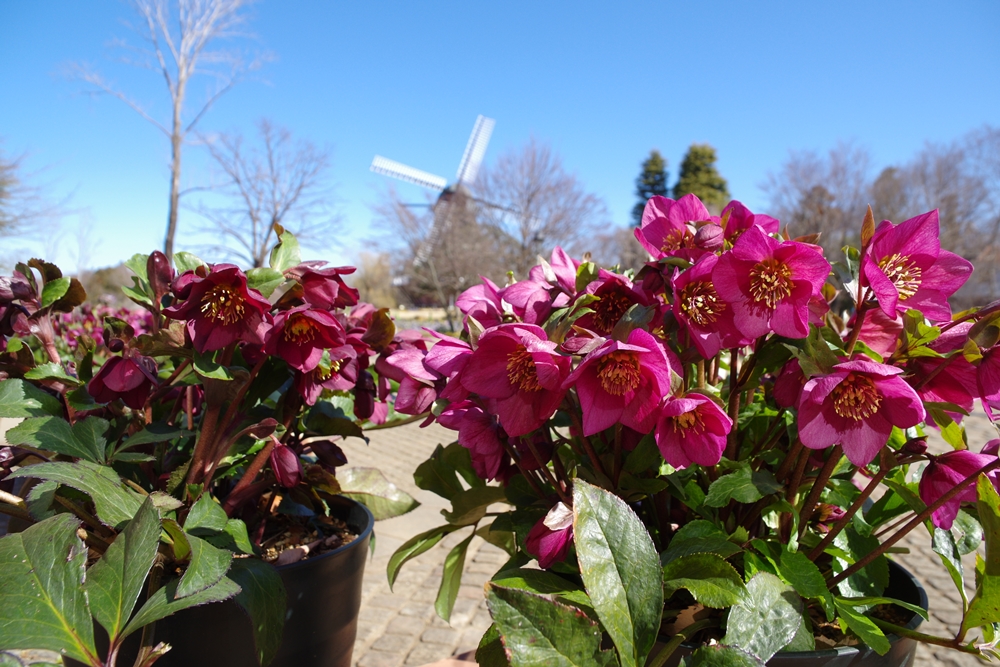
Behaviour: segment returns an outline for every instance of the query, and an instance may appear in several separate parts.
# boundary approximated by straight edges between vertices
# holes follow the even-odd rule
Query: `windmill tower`
[[[433,253],[440,240],[459,219],[472,217],[477,200],[472,196],[470,188],[474,183],[485,154],[495,122],[493,118],[478,115],[458,168],[455,182],[449,185],[446,179],[378,155],[375,156],[370,167],[371,171],[438,192],[438,197],[432,206],[433,220],[430,232],[415,254],[414,266],[427,265],[440,301],[447,309],[450,305],[443,292],[433,260]],[[449,312],[449,326],[451,326],[451,317]]]

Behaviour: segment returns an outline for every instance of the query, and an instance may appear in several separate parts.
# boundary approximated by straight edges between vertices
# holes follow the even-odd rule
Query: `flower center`
[[[671,230],[666,236],[661,247],[661,251],[665,253],[675,252],[680,249],[692,247],[693,243],[693,235],[689,229],[685,226],[684,228]]]
[[[707,326],[715,322],[718,316],[726,307],[726,303],[720,300],[713,285],[707,281],[689,282],[680,292],[680,308],[689,319],[700,326]]]
[[[857,421],[869,418],[877,412],[882,398],[878,392],[873,381],[866,376],[849,373],[845,379],[832,390],[833,406],[837,415]]]
[[[245,300],[241,294],[231,286],[222,284],[212,287],[202,298],[200,311],[209,318],[219,321],[224,325],[231,325],[243,319],[244,313],[244,304]]]
[[[634,391],[640,385],[640,366],[638,357],[635,353],[628,351],[614,351],[601,358],[598,362],[598,377],[602,387],[607,393],[620,397],[630,391]]]
[[[617,293],[609,293],[602,296],[596,305],[593,321],[596,328],[602,333],[607,333],[613,330],[621,318],[625,313],[631,307],[632,303],[627,297]]]
[[[674,434],[680,432],[685,438],[689,431],[697,435],[705,432],[705,426],[702,417],[695,409],[694,411],[684,413],[673,418],[672,422]]]
[[[790,295],[792,290],[791,269],[785,264],[774,258],[769,258],[758,263],[750,270],[750,294],[756,304],[765,306],[773,311],[781,300]]]
[[[301,314],[295,314],[286,323],[284,327],[283,334],[285,340],[300,345],[313,341],[316,336],[319,326],[311,319]]]
[[[511,384],[526,392],[539,392],[542,388],[538,380],[536,367],[533,358],[524,345],[520,345],[508,356],[507,369],[508,379]]]
[[[916,293],[920,286],[922,270],[911,261],[897,253],[879,260],[878,266],[894,285],[899,293],[901,299],[908,299]]]

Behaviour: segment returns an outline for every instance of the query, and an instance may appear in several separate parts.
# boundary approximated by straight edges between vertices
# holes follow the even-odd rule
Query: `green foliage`
[[[746,584],[746,594],[743,599],[732,607],[728,619],[726,636],[722,640],[723,644],[736,646],[757,657],[761,662],[765,662],[785,646],[792,641],[802,623],[803,609],[801,600],[793,588],[769,573],[761,572],[752,577]]]
[[[637,227],[641,224],[642,215],[647,201],[654,196],[668,196],[668,189],[667,182],[668,178],[667,163],[658,150],[653,149],[642,164],[640,173],[635,182],[637,202],[633,208],[632,213],[633,225]]]
[[[709,553],[697,553],[683,556],[671,561],[663,567],[664,596],[668,598],[677,590],[683,588],[688,590],[695,599],[704,606],[718,609],[730,607],[739,603],[746,591],[742,577],[733,567],[720,556]]]
[[[366,506],[372,513],[377,521],[400,516],[418,507],[420,503],[387,479],[380,471],[374,468],[355,467],[340,470],[337,477],[341,490],[341,494]]]
[[[675,200],[687,194],[694,194],[711,210],[719,211],[729,201],[730,197],[726,180],[719,174],[715,165],[716,159],[716,153],[713,147],[707,144],[692,144],[682,160],[678,176],[678,180],[673,189],[673,196]]]
[[[227,578],[238,585],[241,590],[235,597],[236,602],[248,616],[252,626],[256,655],[261,665],[267,665],[275,656],[280,646],[285,621],[286,603],[286,592],[281,579],[274,567],[256,558],[242,558],[234,560]]]

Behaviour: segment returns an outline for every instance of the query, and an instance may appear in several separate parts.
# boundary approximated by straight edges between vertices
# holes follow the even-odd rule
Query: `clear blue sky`
[[[672,181],[685,148],[693,142],[713,143],[733,195],[759,211],[766,205],[758,184],[795,149],[827,150],[839,140],[852,139],[871,149],[877,167],[906,160],[927,141],[949,141],[985,123],[1000,124],[1000,4],[995,0],[959,2],[578,2],[282,2],[262,0],[251,9],[256,45],[277,57],[261,71],[261,80],[244,82],[224,97],[199,126],[204,131],[252,130],[253,121],[264,116],[334,151],[333,175],[345,220],[343,234],[327,257],[336,262],[352,261],[370,236],[371,209],[387,182],[367,169],[376,152],[452,179],[477,113],[497,119],[486,161],[534,136],[550,143],[587,188],[604,198],[616,223],[627,225],[639,164],[654,146],[668,158]],[[58,258],[74,269],[78,218],[90,218],[100,242],[87,265],[94,269],[161,246],[166,215],[168,142],[157,130],[117,100],[80,95],[83,87],[60,74],[67,63],[86,60],[161,117],[169,111],[165,88],[155,74],[116,63],[110,40],[129,34],[120,22],[133,16],[127,3],[114,0],[51,1],[0,0],[0,135],[8,152],[30,152],[30,164],[57,193],[72,192],[74,210],[58,239]],[[208,178],[208,165],[197,146],[185,152],[185,184]],[[195,214],[182,211],[178,244],[183,249]],[[421,189],[400,184],[403,197],[420,198]]]

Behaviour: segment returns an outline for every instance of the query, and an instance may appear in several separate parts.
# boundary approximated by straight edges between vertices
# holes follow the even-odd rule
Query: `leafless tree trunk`
[[[304,140],[294,141],[288,130],[275,126],[266,119],[257,122],[259,145],[247,148],[240,134],[223,135],[206,142],[211,155],[224,177],[223,193],[230,199],[228,205],[221,207],[200,206],[197,211],[208,221],[208,231],[220,233],[240,249],[235,251],[229,246],[213,246],[215,250],[234,255],[254,267],[264,266],[272,241],[272,233],[276,223],[286,227],[302,240],[327,243],[332,239],[339,218],[332,210],[333,193],[324,181],[330,166],[330,152]]]
[[[141,105],[106,81],[100,74],[81,66],[76,67],[77,76],[94,87],[95,92],[112,95],[122,101],[166,135],[171,143],[170,184],[164,251],[169,258],[173,255],[181,190],[182,149],[188,135],[216,101],[238,81],[244,73],[256,67],[260,60],[247,64],[240,52],[208,49],[213,41],[241,36],[240,29],[246,20],[242,10],[249,0],[132,0],[141,23],[132,28],[146,44],[143,48],[128,48],[139,57],[127,62],[156,72],[164,78],[171,101],[171,119],[168,124],[158,120]],[[216,80],[216,86],[193,115],[184,113],[188,86],[194,74],[204,74]]]

